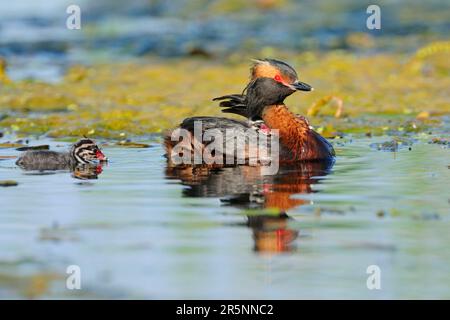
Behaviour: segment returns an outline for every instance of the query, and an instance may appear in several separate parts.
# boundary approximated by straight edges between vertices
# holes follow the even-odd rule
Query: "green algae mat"
[[[61,138],[86,136],[119,139],[158,133],[175,126],[186,117],[194,115],[221,115],[220,108],[211,99],[224,94],[241,93],[247,82],[250,57],[234,58],[219,60],[191,58],[163,60],[151,58],[140,58],[126,62],[91,65],[74,65],[67,69],[64,77],[57,84],[29,80],[13,81],[9,79],[4,62],[0,67],[0,127],[3,134],[13,134],[17,136],[43,136]],[[363,56],[344,51],[318,52],[304,52],[298,55],[282,54],[276,57],[289,62],[298,70],[300,79],[312,84],[316,91],[309,93],[296,93],[285,101],[292,111],[308,116],[317,130],[329,138],[347,133],[363,133],[369,135],[379,135],[393,130],[399,132],[422,132],[442,125],[442,117],[450,113],[450,64],[448,57],[450,50],[450,42],[432,42],[413,53],[384,53]]]

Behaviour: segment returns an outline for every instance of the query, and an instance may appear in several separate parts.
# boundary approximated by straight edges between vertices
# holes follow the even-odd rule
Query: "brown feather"
[[[281,157],[280,161],[287,162],[291,161],[314,160],[320,160],[329,159],[334,156],[334,152],[330,144],[323,138],[309,127],[309,125],[305,118],[297,116],[288,110],[285,105],[273,105],[266,108],[262,117],[267,126],[274,130],[278,128],[281,146],[280,151],[289,154],[286,158]]]

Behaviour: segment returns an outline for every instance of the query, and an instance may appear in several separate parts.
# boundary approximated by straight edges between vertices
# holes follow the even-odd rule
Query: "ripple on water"
[[[114,147],[104,149],[111,161],[94,180],[78,180],[68,172],[59,172],[49,175],[28,174],[14,167],[14,159],[3,159],[0,163],[0,179],[18,181],[18,187],[0,189],[0,285],[20,280],[20,290],[9,285],[0,295],[26,296],[33,281],[30,277],[42,275],[48,283],[46,290],[38,293],[38,297],[109,297],[108,290],[118,293],[111,296],[146,298],[292,298],[316,297],[365,298],[449,297],[447,266],[450,262],[448,226],[449,206],[448,182],[450,177],[448,167],[448,149],[421,141],[415,142],[411,150],[401,149],[397,152],[383,152],[369,148],[374,139],[353,139],[351,143],[340,146],[335,166],[305,165],[294,168],[283,168],[278,175],[262,177],[255,168],[238,168],[199,174],[166,170],[162,146],[142,150]],[[76,296],[60,288],[68,264],[77,264],[82,268],[88,290]],[[384,291],[375,293],[368,291],[365,286],[367,265],[378,264],[383,271]],[[0,149],[0,156],[15,156],[19,153],[12,149]],[[54,147],[55,141],[38,141]],[[15,268],[10,267],[10,261],[20,261]]]

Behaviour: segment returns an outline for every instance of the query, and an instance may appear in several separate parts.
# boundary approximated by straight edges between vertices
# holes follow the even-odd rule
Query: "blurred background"
[[[448,38],[450,10],[449,2],[445,0],[422,1],[418,0],[395,0],[373,1],[345,0],[338,1],[312,0],[133,0],[126,1],[110,0],[87,1],[45,0],[36,1],[19,0],[11,2],[5,1],[0,2],[0,55],[8,59],[13,79],[32,77],[54,80],[61,75],[61,70],[67,63],[103,61],[109,59],[123,59],[150,55],[170,58],[192,56],[215,59],[234,58],[240,60],[245,56],[275,56],[280,52],[302,52],[310,50],[349,50],[365,54],[372,54],[384,51],[412,52],[427,42]],[[67,16],[66,9],[69,4],[79,4],[82,14],[82,30],[69,30],[65,28]],[[382,30],[370,30],[366,29],[367,7],[371,4],[380,5],[382,14]],[[45,65],[45,69],[37,69],[36,64]]]
[[[368,113],[372,115],[397,114],[428,119],[430,115],[442,115],[450,111],[448,94],[450,42],[448,38],[450,27],[450,2],[443,0],[419,1],[386,0],[377,2],[381,10],[381,30],[370,30],[366,28],[367,10],[372,1],[344,0],[340,1],[280,0],[183,0],[77,1],[81,11],[81,30],[70,30],[65,26],[69,15],[66,10],[72,2],[63,0],[43,1],[18,0],[10,3],[3,1],[0,5],[0,105],[5,111],[0,121],[12,134],[45,134],[55,137],[79,136],[83,134],[111,138],[160,132],[174,126],[187,116],[194,114],[221,114],[219,108],[210,101],[215,96],[242,91],[247,82],[250,59],[269,57],[283,60],[294,66],[304,81],[313,85],[317,91],[307,94],[291,96],[287,100],[293,111],[311,116],[332,116],[320,119],[320,132],[329,137],[350,131],[383,133],[388,123],[364,122],[371,127],[336,119]],[[69,111],[64,114],[53,115],[51,120],[38,114],[30,124],[29,111]],[[9,116],[9,111],[25,113],[21,120]]]

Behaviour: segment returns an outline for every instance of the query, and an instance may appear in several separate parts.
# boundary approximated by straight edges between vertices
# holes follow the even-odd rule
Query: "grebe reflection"
[[[261,175],[261,167],[242,166],[218,169],[210,169],[203,167],[195,167],[179,168],[167,167],[165,176],[169,179],[180,179],[182,185],[189,186],[183,190],[183,196],[192,198],[205,197],[219,197],[222,206],[230,206],[248,211],[246,226],[252,229],[254,241],[254,250],[258,252],[288,252],[295,249],[294,241],[299,235],[299,229],[292,226],[293,218],[288,215],[289,210],[305,204],[305,200],[291,197],[296,194],[305,194],[314,192],[311,185],[318,183],[322,177],[330,173],[334,162],[303,162],[287,166],[280,166],[279,172],[275,175]]]

